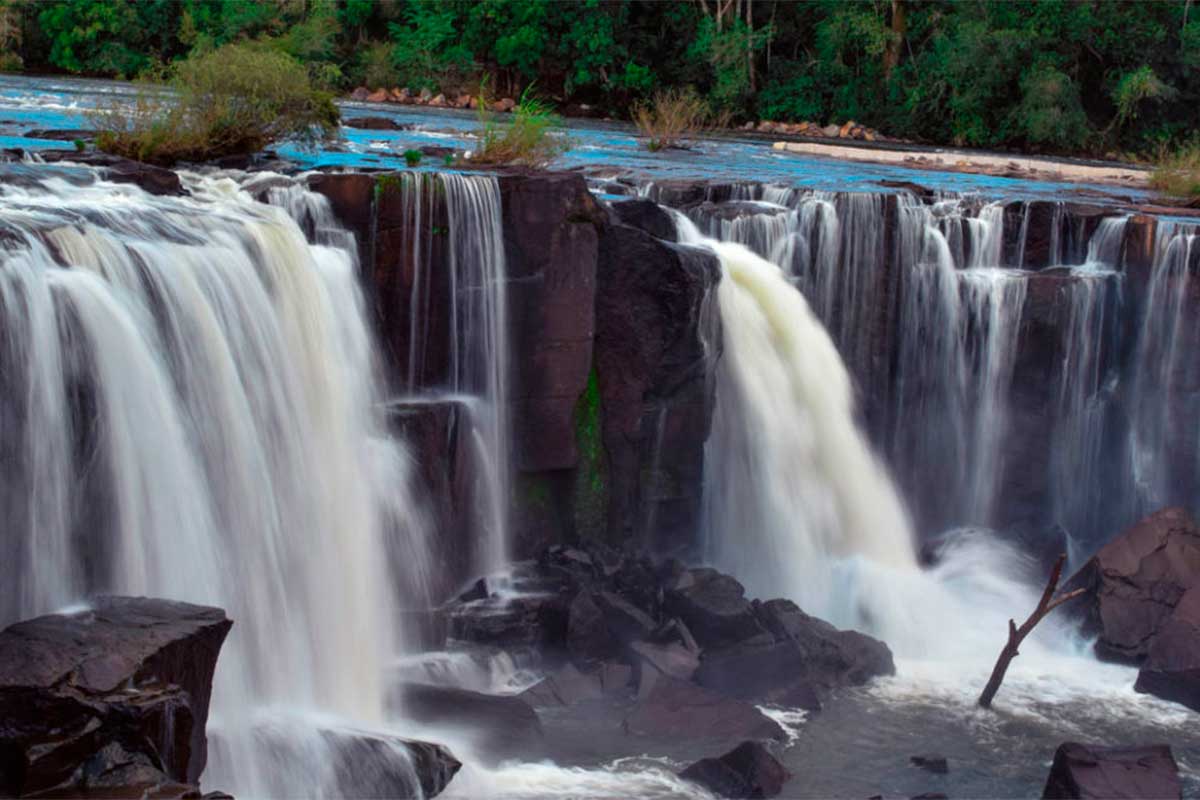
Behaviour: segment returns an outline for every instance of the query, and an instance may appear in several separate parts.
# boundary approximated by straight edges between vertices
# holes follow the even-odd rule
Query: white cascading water
[[[1194,421],[1199,410],[1194,400],[1186,406],[1170,402],[1173,395],[1187,395],[1187,388],[1196,381],[1195,351],[1196,339],[1195,324],[1186,312],[1189,292],[1200,251],[1200,227],[1160,220],[1157,227],[1154,258],[1138,336],[1133,384],[1133,413],[1129,432],[1130,472],[1135,494],[1127,501],[1127,517],[1134,519],[1179,499],[1173,499],[1173,477],[1177,464],[1172,463],[1171,453],[1180,446],[1173,441],[1180,436],[1200,459],[1200,445],[1194,432]],[[1200,497],[1190,498],[1195,508],[1200,508]],[[1200,462],[1191,467],[1200,476]]]
[[[23,567],[3,594],[5,620],[49,612],[98,592],[153,595],[222,606],[235,622],[218,667],[210,725],[210,762],[204,780],[245,797],[338,793],[321,728],[345,724],[377,728],[384,723],[382,671],[399,635],[395,587],[407,580],[380,557],[394,536],[413,543],[410,561],[420,561],[422,524],[406,491],[409,467],[404,449],[386,434],[379,407],[380,395],[352,249],[310,243],[287,210],[254,201],[233,179],[185,175],[188,197],[156,197],[78,169],[70,180],[52,176],[39,185],[0,187],[5,239],[0,258],[0,300],[3,304],[6,415],[16,415],[0,431],[0,448],[30,468],[25,480],[14,474],[9,543],[16,542]],[[323,200],[292,186],[284,203],[329,230],[337,228]]]
[[[741,246],[705,239],[685,216],[675,215],[680,241],[714,250],[724,270],[718,291],[724,341],[717,381],[717,406],[706,456],[707,555],[715,565],[741,578],[753,596],[786,595],[811,614],[881,637],[896,655],[897,677],[875,683],[870,692],[892,702],[936,702],[970,711],[1005,638],[1009,619],[1035,607],[1042,577],[1032,559],[985,531],[963,530],[947,539],[933,569],[918,568],[903,505],[855,424],[848,375],[827,334],[780,269]],[[1003,689],[1006,707],[1037,718],[1037,706],[1048,699],[1092,706],[1102,696],[1106,713],[1144,714],[1149,704],[1162,719],[1178,720],[1185,714],[1132,691],[1135,669],[1095,662],[1089,643],[1079,638],[1073,623],[1060,616],[1045,620],[1022,645],[1021,657],[1012,663]],[[925,227],[922,248],[947,282],[931,284],[949,296],[958,279],[946,273],[949,247],[942,232],[931,226]]]
[[[508,512],[510,453],[508,317],[505,262],[498,181],[493,175],[431,174],[414,173],[397,176],[404,217],[412,234],[407,246],[412,248],[413,282],[410,296],[406,300],[410,326],[406,390],[417,399],[459,403],[469,419],[475,485],[471,494],[473,539],[477,548],[470,560],[473,574],[490,574],[506,566],[508,555]],[[448,373],[443,384],[426,378],[427,362],[438,355],[429,353],[429,342],[435,319],[447,319]],[[435,274],[430,258],[432,231],[441,203],[447,217],[445,275]],[[446,297],[438,297],[433,284],[446,280]],[[439,300],[446,301],[446,308],[437,306]]]

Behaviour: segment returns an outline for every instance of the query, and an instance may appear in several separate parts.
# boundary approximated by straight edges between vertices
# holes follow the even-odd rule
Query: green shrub
[[[656,93],[649,103],[637,103],[633,109],[633,121],[649,150],[654,151],[672,147],[678,147],[690,136],[702,130],[710,114],[706,103],[691,87],[683,90],[673,89]]]
[[[363,50],[360,59],[360,65],[362,77],[361,84],[372,90],[376,89],[394,87],[398,85],[399,77],[393,62],[393,45],[385,43],[372,43]]]
[[[1165,194],[1178,198],[1200,199],[1200,142],[1195,141],[1171,153],[1165,153],[1160,157],[1157,165],[1151,175],[1150,182],[1152,186]]]
[[[420,150],[410,149],[405,151],[403,155],[408,167],[416,167],[422,159],[424,154]]]
[[[545,102],[533,96],[530,88],[526,89],[512,112],[511,122],[504,124],[498,122],[496,112],[492,110],[485,87],[478,99],[481,128],[478,146],[470,159],[476,163],[493,165],[516,164],[533,167],[543,167],[567,149],[566,141],[552,134],[553,129],[560,125],[559,119]]]
[[[113,107],[94,114],[99,150],[162,165],[181,161],[200,161],[224,156],[252,154],[277,141],[288,139],[311,146],[336,134],[340,114],[330,94],[315,89],[304,66],[283,52],[239,43],[190,57],[176,66],[168,82],[169,91],[149,88],[138,97],[131,109]]]

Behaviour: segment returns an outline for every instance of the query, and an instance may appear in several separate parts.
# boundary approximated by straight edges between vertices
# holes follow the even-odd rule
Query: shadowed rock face
[[[1159,630],[1149,647],[1147,657],[1138,675],[1134,689],[1185,705],[1200,712],[1200,584],[1196,584],[1185,593],[1166,622]]]
[[[1186,591],[1200,582],[1200,531],[1188,513],[1180,508],[1170,508],[1155,513],[1123,532],[1103,548],[1071,579],[1066,588],[1087,588],[1087,594],[1078,603],[1084,614],[1084,632],[1099,635],[1095,651],[1103,658],[1132,663],[1143,661]]]
[[[709,373],[720,351],[720,331],[713,293],[721,274],[716,257],[708,251],[669,244],[635,228],[617,224],[606,231],[600,242],[600,265],[596,303],[597,324],[595,365],[602,411],[603,444],[608,466],[607,539],[614,543],[633,541],[659,554],[678,552],[691,547],[700,524],[705,443],[711,426],[715,387]]]
[[[1056,752],[1042,798],[1058,800],[1065,799],[1104,798],[1108,800],[1147,798],[1181,798],[1182,790],[1177,765],[1168,745],[1155,745],[1116,748],[1100,747],[1076,743],[1064,743]]]
[[[769,751],[765,746],[757,742],[744,742],[733,750],[719,757],[701,759],[679,773],[680,777],[700,784],[716,795],[729,798],[769,798],[778,795],[782,790],[783,785],[791,776],[783,766]]]
[[[208,758],[205,727],[218,652],[232,624],[220,609],[147,598],[101,597],[88,611],[67,615],[49,615],[13,625],[0,633],[0,794],[15,796],[51,790],[68,793],[165,783],[196,784]]]

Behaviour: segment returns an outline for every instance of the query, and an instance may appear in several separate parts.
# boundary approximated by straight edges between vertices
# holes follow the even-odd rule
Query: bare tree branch
[[[1077,589],[1055,597],[1062,571],[1066,561],[1066,555],[1062,553],[1057,560],[1052,570],[1048,581],[1036,608],[1027,620],[1019,628],[1011,618],[1009,624],[1008,639],[1001,651],[990,677],[978,701],[978,705],[984,708],[989,708],[1002,683],[1010,663],[1019,653],[1019,646],[1038,623],[1057,607],[1083,594],[1085,589]]]

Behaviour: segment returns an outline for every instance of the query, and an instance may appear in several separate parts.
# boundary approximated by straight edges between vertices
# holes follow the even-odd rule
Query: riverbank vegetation
[[[696,134],[702,129],[710,115],[707,103],[690,87],[686,89],[670,89],[657,92],[651,100],[635,104],[632,111],[632,119],[647,148],[652,151],[681,147],[688,138]]]
[[[1151,175],[1151,185],[1164,194],[1174,198],[1182,198],[1200,202],[1200,142],[1193,142],[1175,151],[1163,154]]]
[[[340,114],[330,94],[312,87],[307,69],[292,57],[280,52],[246,44],[228,44],[213,50],[199,53],[174,64],[165,83],[148,84],[131,108],[100,109],[91,116],[97,131],[96,144],[103,151],[151,163],[168,165],[181,161],[202,161],[229,156],[252,154],[283,138],[302,143],[313,143],[336,134]]]
[[[659,92],[693,90],[734,123],[765,119],[839,125],[852,120],[893,136],[932,143],[1090,155],[1152,156],[1164,147],[1179,148],[1200,125],[1200,13],[1189,0],[1132,3],[1125,0],[1043,0],[1039,2],[920,0],[871,0],[866,2],[757,0],[304,0],[0,0],[0,68],[126,78],[160,70],[190,54],[246,40],[304,63],[312,81],[326,89],[405,87],[453,96],[475,93],[484,78],[500,96],[518,97],[532,82],[565,113],[587,110],[625,118]]]

